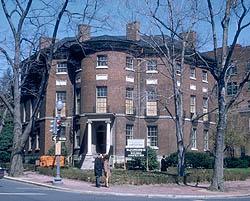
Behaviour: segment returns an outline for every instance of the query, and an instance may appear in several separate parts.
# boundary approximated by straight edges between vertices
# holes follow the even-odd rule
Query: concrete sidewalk
[[[75,192],[84,193],[105,195],[104,194],[116,195],[129,196],[136,196],[159,197],[176,197],[189,198],[193,197],[198,198],[225,197],[250,196],[250,178],[245,181],[235,181],[225,182],[226,192],[212,192],[207,190],[208,184],[203,183],[198,185],[197,187],[193,186],[189,186],[173,184],[151,185],[143,185],[139,186],[129,185],[116,185],[109,188],[104,187],[96,188],[94,184],[82,181],[67,179],[63,178],[63,184],[54,186],[56,185],[52,185],[53,177],[42,175],[35,172],[25,172],[23,176],[16,178],[5,176],[6,179],[9,179],[22,182],[31,183],[36,185],[59,189],[60,190]]]

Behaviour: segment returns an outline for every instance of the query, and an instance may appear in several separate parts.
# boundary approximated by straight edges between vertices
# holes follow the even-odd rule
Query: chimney
[[[184,40],[188,33],[187,42],[187,47],[191,48],[192,46],[193,48],[197,46],[197,33],[195,31],[192,31],[188,32],[184,32],[180,33],[180,35]]]
[[[52,38],[41,36],[39,40],[39,46],[40,50],[43,49],[47,48],[51,45],[52,41]]]
[[[140,22],[136,21],[130,23],[128,23],[126,29],[126,36],[128,40],[139,41],[140,39],[140,33],[139,35],[140,27]]]
[[[78,24],[78,38],[80,42],[83,42],[90,39],[91,35],[90,36],[91,27],[88,25],[84,24],[80,24],[79,26]]]

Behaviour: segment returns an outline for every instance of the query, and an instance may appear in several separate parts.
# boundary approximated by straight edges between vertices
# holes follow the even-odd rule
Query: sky
[[[90,23],[92,27],[91,33],[93,36],[102,35],[125,35],[126,31],[126,23],[137,20],[141,22],[141,33],[152,34],[160,34],[159,29],[155,27],[149,15],[150,8],[154,11],[156,0],[97,0],[98,4],[96,13],[91,20],[87,17],[83,21],[80,15],[70,15],[68,12],[64,17],[59,29],[58,38],[62,39],[63,37],[74,36],[77,32],[77,24],[82,23]],[[11,39],[10,30],[6,20],[1,5],[0,7],[0,46],[4,46],[9,50],[11,55],[13,55],[12,49],[13,42]],[[212,49],[211,42],[213,41],[207,37],[211,37],[211,28],[207,22],[203,19],[193,27],[198,34],[198,39],[206,44],[200,49],[203,51]],[[75,13],[81,13],[85,9],[86,1],[90,1],[90,3],[85,16],[92,16],[94,4],[94,0],[70,0],[68,10]],[[237,42],[243,46],[250,45],[250,39],[249,35],[250,31],[250,27],[242,32]],[[48,28],[40,28],[41,33],[48,36],[51,35],[52,26],[48,26],[54,23],[54,18],[44,17],[44,22]],[[37,10],[32,14],[36,15],[43,16],[49,15],[55,11],[61,1],[44,0],[51,3],[49,4],[56,9],[48,12]],[[175,16],[181,13],[182,9],[186,10],[187,2],[188,0],[175,0],[176,5],[173,9],[176,11]],[[229,31],[229,43],[231,42],[236,29],[236,20],[232,17],[232,22]],[[221,28],[220,21],[223,17],[218,14],[216,17],[216,26],[218,37],[221,40]],[[215,12],[216,14],[225,3],[225,0],[212,1],[214,4]],[[167,17],[166,10],[160,8],[158,16],[165,22],[167,22]],[[33,27],[27,26],[24,34],[27,38],[32,39]],[[200,9],[203,13],[207,13],[206,6],[206,0],[200,0]],[[0,55],[0,74],[6,66],[2,55]],[[33,1],[32,11],[33,10],[43,6],[39,2],[39,0]],[[185,27],[189,22],[189,18],[187,17],[183,19]],[[250,0],[247,1],[250,7]],[[250,15],[248,15],[248,20],[250,20]],[[162,5],[165,1],[161,0]],[[148,1],[148,5],[144,4]]]

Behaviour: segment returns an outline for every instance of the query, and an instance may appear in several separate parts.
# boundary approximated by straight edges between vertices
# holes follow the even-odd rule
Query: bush
[[[196,168],[200,168],[211,169],[213,166],[213,158],[209,153],[199,152],[187,152],[185,155],[185,166],[187,167]],[[168,167],[169,166],[171,166],[176,167],[178,164],[178,157],[177,153],[173,153],[168,157],[166,159]]]
[[[231,158],[225,158],[224,161],[224,167],[229,168],[246,168],[250,165],[249,164],[248,160],[239,158],[233,158],[229,157]]]
[[[250,156],[246,155],[240,158],[243,160],[249,161],[248,162],[248,167],[250,167]]]
[[[157,160],[157,155],[155,150],[149,147],[147,147],[148,151],[148,154],[144,157],[133,157],[132,160],[128,161],[127,164],[127,168],[131,170],[145,170],[147,169],[147,155],[148,156],[148,166],[149,170],[155,170],[159,168],[159,164]]]

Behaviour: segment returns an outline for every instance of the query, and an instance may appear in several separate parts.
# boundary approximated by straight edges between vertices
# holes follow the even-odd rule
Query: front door
[[[99,125],[98,127],[97,125],[96,134],[96,152],[98,153],[102,153],[102,154],[106,153],[106,129],[104,125]]]

